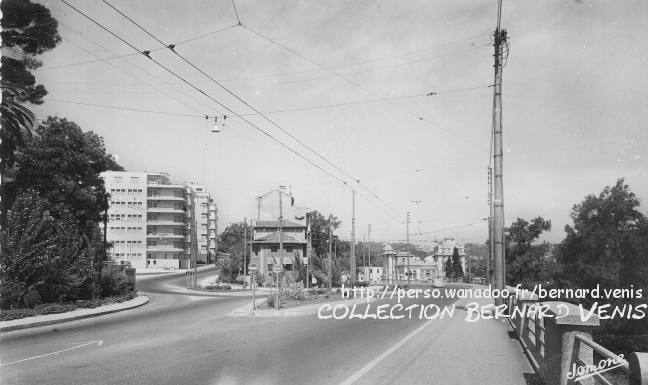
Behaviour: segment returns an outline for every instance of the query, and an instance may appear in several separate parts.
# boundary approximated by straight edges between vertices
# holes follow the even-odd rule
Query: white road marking
[[[94,341],[89,341],[73,347],[49,353],[31,357],[11,362],[5,363],[0,364],[0,367],[8,366],[14,364],[41,358],[73,350],[93,344],[97,344],[97,346],[101,346],[104,342],[101,340],[96,340]]]
[[[418,328],[409,334],[397,343],[370,362],[358,371],[344,381],[339,384],[341,385],[350,385],[354,383],[377,365],[419,333],[426,327],[435,320],[428,320],[422,325]]]

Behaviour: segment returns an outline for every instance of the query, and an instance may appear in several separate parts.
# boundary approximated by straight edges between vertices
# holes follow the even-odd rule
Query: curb
[[[351,305],[367,303],[367,298],[345,299],[304,305],[277,311],[273,309],[259,309],[258,306],[264,304],[266,300],[265,298],[257,300],[257,310],[252,310],[250,305],[246,305],[232,311],[227,315],[234,317],[270,317],[293,316],[297,316],[317,313],[318,309],[325,304],[332,305],[343,303]],[[376,298],[369,300],[369,302],[374,302]]]
[[[78,311],[82,312],[88,309],[79,309],[64,313],[53,314],[52,316],[68,315],[68,317],[57,318],[42,320],[36,320],[32,322],[18,322],[27,320],[31,317],[15,320],[0,322],[0,325],[8,325],[6,326],[0,326],[0,332],[5,332],[36,327],[44,326],[72,321],[99,316],[136,308],[144,305],[149,302],[149,298],[145,296],[139,296],[131,300],[121,303],[122,304],[128,304],[122,307],[117,307],[81,314],[69,314]],[[33,318],[50,316],[48,315],[34,316]],[[100,307],[91,310],[99,309]]]
[[[245,291],[207,291],[203,290],[191,289],[169,285],[164,286],[170,289],[175,293],[191,295],[213,296],[216,297],[252,297],[252,291],[247,290]],[[270,294],[270,291],[257,291],[255,296],[266,296]]]

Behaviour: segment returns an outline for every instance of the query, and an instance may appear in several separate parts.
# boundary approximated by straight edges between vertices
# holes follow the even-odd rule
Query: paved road
[[[1,334],[1,384],[253,384],[339,384],[370,372],[371,364],[387,350],[404,343],[403,339],[427,322],[419,319],[383,320],[318,320],[315,315],[265,318],[239,318],[227,316],[229,312],[249,302],[247,298],[170,294],[168,285],[184,286],[185,276],[144,279],[140,281],[140,291],[151,298],[150,304],[131,311],[63,324]],[[388,358],[380,362],[383,373],[372,379],[371,383],[389,383],[409,369],[400,362],[390,362]],[[442,335],[447,322],[433,321],[425,326],[434,328],[434,335]],[[433,301],[442,306],[455,300],[441,298]],[[414,356],[431,347],[427,344],[411,352]]]

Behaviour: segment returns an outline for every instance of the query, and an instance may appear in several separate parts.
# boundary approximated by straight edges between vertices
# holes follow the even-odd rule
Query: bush
[[[126,295],[134,290],[134,286],[130,283],[126,274],[116,269],[109,268],[102,272],[100,280],[100,292],[102,297],[108,297],[116,295]]]
[[[284,292],[284,296],[289,299],[298,300],[303,300],[305,297],[304,288],[301,282],[297,282],[292,284],[288,287],[288,289]]]
[[[276,294],[275,292],[274,294],[267,298],[267,303],[268,307],[275,308]],[[279,302],[279,308],[281,308],[283,304],[283,302],[280,297]]]
[[[41,303],[41,297],[39,293],[32,287],[30,287],[25,295],[24,294],[23,301],[24,305],[29,308],[32,308],[37,305]]]
[[[206,287],[205,285],[205,290],[214,291],[224,291],[231,290],[231,286],[229,285],[207,285]]]

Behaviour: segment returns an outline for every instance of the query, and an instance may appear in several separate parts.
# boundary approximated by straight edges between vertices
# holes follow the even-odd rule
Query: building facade
[[[170,183],[169,174],[152,172],[107,171],[101,174],[106,190],[110,195],[107,224],[105,230],[107,240],[112,243],[111,253],[114,260],[121,263],[127,262],[138,269],[148,267],[185,269],[193,266],[194,260],[207,262],[207,241],[211,226],[215,237],[216,206],[203,188],[195,185]],[[202,232],[197,220],[203,218],[203,211],[205,219],[199,224],[205,224],[204,239],[203,244],[198,243]],[[199,253],[204,243],[205,249],[202,259]]]
[[[217,231],[216,226],[216,207],[210,195],[203,186],[188,183],[186,186],[186,193],[187,201],[192,202],[189,206],[194,211],[190,214],[191,220],[195,221],[194,226],[196,234],[196,253],[198,262],[203,263],[210,263],[214,261],[216,246],[216,235]]]
[[[410,282],[427,283],[439,277],[438,263],[433,259],[426,258],[422,259],[404,251],[400,252],[394,251],[392,247],[388,244],[383,247],[384,262],[385,261],[383,278],[388,283],[399,283],[406,282],[409,276]]]
[[[251,261],[259,266],[258,274],[269,280],[272,269],[275,264],[281,264],[285,271],[293,271],[295,262],[298,257],[302,262],[306,255],[307,241],[306,232],[308,227],[302,224],[286,220],[282,220],[281,227],[278,221],[257,221],[253,228]],[[283,250],[280,250],[280,227],[283,234]]]
[[[447,260],[452,258],[455,248],[457,248],[464,274],[466,273],[466,256],[464,246],[456,242],[454,238],[444,238],[443,240],[435,242],[432,255],[427,257],[426,256],[426,261],[436,264],[439,277],[445,277],[445,264]]]

